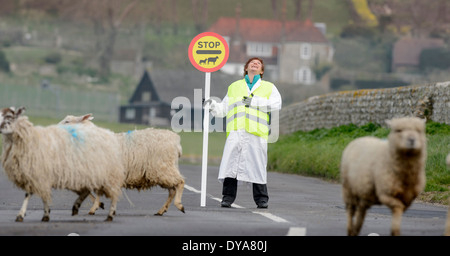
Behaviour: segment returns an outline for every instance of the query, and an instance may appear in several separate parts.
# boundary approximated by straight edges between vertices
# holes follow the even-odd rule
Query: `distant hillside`
[[[206,22],[206,27],[208,27],[217,20],[220,16],[235,16],[238,3],[241,3],[241,16],[249,18],[278,19],[282,16],[282,1],[276,1],[276,9],[274,9],[270,0],[229,0],[225,1],[208,1],[208,10]],[[315,0],[313,4],[312,17],[313,22],[323,22],[327,24],[328,32],[335,35],[340,33],[343,27],[349,23],[351,19],[349,7],[347,1],[339,0]],[[191,24],[195,22],[193,16],[192,5],[192,1],[181,1],[177,0],[177,9],[179,24]],[[295,19],[295,1],[290,0],[286,0],[286,19],[291,20]],[[301,13],[302,19],[307,18],[308,8],[309,1],[302,1]],[[164,22],[171,22],[170,15],[171,9],[165,9]]]
[[[271,1],[267,0],[263,1],[259,0],[228,0],[226,1],[209,1],[208,25],[212,24],[219,16],[234,16],[237,5],[240,1],[242,10],[241,17],[247,17],[273,19],[281,17],[282,1],[276,1],[278,10],[274,12],[272,6]],[[347,1],[339,0],[315,0],[314,3],[312,13],[312,18],[313,22],[323,22],[327,24],[328,32],[335,35],[340,33],[343,27],[348,24],[351,19],[350,13]],[[295,1],[286,0],[286,19],[291,20],[295,19]],[[302,13],[303,19],[306,18],[308,7],[308,1],[303,0],[302,3]],[[188,1],[183,1],[185,5],[188,4]]]

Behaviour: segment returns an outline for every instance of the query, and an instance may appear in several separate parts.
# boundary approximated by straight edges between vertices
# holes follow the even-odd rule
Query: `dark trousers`
[[[223,189],[222,193],[223,197],[223,201],[227,202],[231,204],[234,202],[237,194],[237,184],[238,182],[236,178],[225,178],[223,184]],[[266,184],[258,184],[254,183],[252,184],[253,188],[253,198],[256,204],[258,205],[263,202],[269,203],[268,202],[269,198]]]

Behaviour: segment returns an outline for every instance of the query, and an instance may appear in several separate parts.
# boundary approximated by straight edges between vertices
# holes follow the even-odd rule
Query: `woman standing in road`
[[[277,111],[281,109],[282,101],[281,97],[275,85],[267,81],[263,80],[264,66],[263,60],[259,58],[251,58],[246,63],[244,67],[244,78],[233,83],[229,86],[227,94],[220,103],[210,99],[205,102],[205,104],[210,103],[211,113],[217,117],[226,117],[226,126],[227,136],[222,159],[220,166],[218,180],[223,183],[222,200],[221,207],[229,207],[235,201],[238,183],[252,183],[253,191],[253,198],[258,208],[267,208],[269,199],[267,187],[267,146],[270,129],[270,111]]]

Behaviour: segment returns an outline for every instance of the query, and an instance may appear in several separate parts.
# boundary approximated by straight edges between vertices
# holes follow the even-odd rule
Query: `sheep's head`
[[[16,110],[13,106],[9,108],[5,108],[0,111],[0,133],[5,134],[11,134],[13,131],[14,127],[14,123],[20,115],[24,113],[25,109],[24,107],[21,107]]]
[[[394,147],[397,152],[402,152],[408,154],[416,154],[426,150],[425,122],[425,120],[415,117],[405,117],[403,118],[395,118],[391,120],[385,121],[389,126],[391,130],[388,138],[391,148]]]
[[[59,122],[60,125],[71,124],[83,123],[84,124],[93,124],[90,121],[94,119],[94,118],[91,113],[80,116],[67,115],[62,121]]]

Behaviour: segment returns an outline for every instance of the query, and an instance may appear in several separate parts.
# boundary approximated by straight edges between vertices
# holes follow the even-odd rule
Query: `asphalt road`
[[[42,224],[43,208],[42,201],[36,196],[32,197],[23,223],[16,223],[15,219],[24,198],[24,192],[14,187],[0,169],[0,235],[13,236],[48,236],[65,236],[72,234],[83,236],[109,235],[114,236],[146,235],[155,236],[313,236],[346,236],[346,218],[340,184],[326,182],[320,179],[295,175],[275,173],[268,173],[269,209],[257,209],[253,201],[251,187],[244,186],[239,187],[236,201],[233,208],[223,208],[219,207],[222,185],[217,181],[218,167],[208,167],[208,175],[206,207],[200,207],[201,166],[181,165],[180,170],[187,180],[182,200],[186,213],[179,212],[172,204],[164,216],[153,216],[167,199],[167,191],[158,187],[145,191],[125,190],[130,202],[124,195],[119,202],[116,216],[112,222],[104,222],[108,211],[99,209],[95,216],[87,215],[91,204],[88,198],[82,206],[78,216],[71,216],[71,207],[77,195],[69,191],[57,190],[53,191],[53,202],[51,207],[50,222]],[[448,208],[445,206],[433,205],[415,202],[402,217],[401,234],[407,236],[442,236]],[[375,233],[385,237],[390,234],[391,215],[390,210],[383,206],[373,206],[368,213],[360,235],[364,236]],[[109,199],[101,198],[108,209]]]

